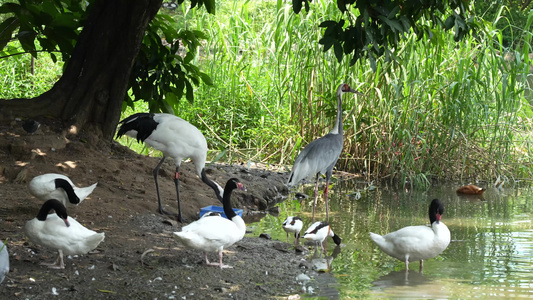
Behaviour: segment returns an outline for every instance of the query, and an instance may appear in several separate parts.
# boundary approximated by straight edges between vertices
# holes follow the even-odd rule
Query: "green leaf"
[[[194,103],[194,97],[193,88],[189,81],[185,80],[186,90],[186,98],[189,103]]]
[[[213,81],[212,80],[208,74],[201,72],[199,72],[199,75],[204,83],[211,86],[213,85]]]
[[[12,17],[5,19],[0,25],[0,49],[3,49],[11,39],[13,35],[13,33],[19,26],[18,18]]]
[[[335,42],[334,45],[334,50],[336,58],[339,63],[342,61],[343,55],[343,50],[342,46],[339,42]]]

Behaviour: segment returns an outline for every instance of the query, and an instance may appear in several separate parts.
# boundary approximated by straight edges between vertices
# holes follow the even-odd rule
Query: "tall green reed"
[[[504,49],[493,42],[502,34],[493,28],[493,24],[486,22],[484,30],[460,43],[455,43],[450,35],[436,31],[431,40],[416,40],[414,36],[408,37],[396,53],[396,62],[378,61],[377,71],[373,72],[364,60],[351,67],[346,60],[339,64],[331,52],[324,53],[318,42],[322,33],[316,25],[323,20],[336,17],[337,9],[332,1],[316,1],[310,13],[294,15],[290,6],[282,1],[233,1],[230,6],[220,8],[215,16],[194,10],[183,10],[182,18],[187,25],[205,29],[209,37],[196,61],[213,79],[215,87],[199,86],[194,105],[183,102],[177,110],[185,118],[194,122],[209,134],[211,148],[228,150],[229,160],[253,160],[289,164],[306,144],[329,131],[335,119],[335,88],[341,82],[347,82],[365,93],[365,97],[348,97],[344,99],[345,121],[345,147],[338,164],[338,169],[364,173],[368,180],[387,179],[393,182],[425,187],[435,178],[470,180],[488,180],[500,175],[526,179],[530,174],[530,148],[531,112],[530,105],[524,94],[529,73],[526,46],[510,60],[503,58]],[[524,45],[529,45],[529,39],[524,39]],[[529,34],[529,25],[523,31]]]

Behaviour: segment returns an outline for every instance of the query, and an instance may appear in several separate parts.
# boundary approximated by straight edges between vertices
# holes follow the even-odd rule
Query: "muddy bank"
[[[159,159],[141,156],[115,143],[108,145],[90,137],[82,137],[77,140],[67,140],[44,125],[33,135],[28,135],[15,123],[0,126],[0,240],[7,240],[11,263],[11,271],[0,287],[0,299],[71,299],[75,297],[86,299],[247,299],[296,297],[310,293],[315,295],[332,285],[322,286],[315,278],[330,275],[316,273],[307,252],[295,251],[291,244],[255,237],[250,233],[240,242],[224,250],[224,263],[234,266],[233,270],[206,266],[202,253],[185,248],[172,238],[172,232],[180,230],[182,224],[170,221],[155,212],[157,207],[152,171]],[[98,181],[98,186],[90,197],[79,206],[69,210],[69,215],[90,229],[106,233],[106,237],[93,254],[65,258],[66,269],[54,270],[38,264],[43,261],[50,262],[55,259],[56,252],[31,243],[23,235],[24,222],[35,217],[42,203],[29,194],[26,184],[35,176],[50,172],[66,174],[79,186],[86,186]],[[234,193],[233,206],[243,208],[248,218],[259,212],[274,210],[275,205],[287,197],[288,191],[284,184],[287,173],[259,166],[225,165],[216,164],[208,167],[208,176],[223,185],[231,177],[238,177],[249,191]],[[192,163],[184,162],[181,168],[180,186],[183,214],[189,220],[196,220],[201,207],[219,204],[210,188],[195,175]],[[170,160],[162,166],[160,183],[162,196],[166,208],[171,211],[177,207],[173,180],[174,163]],[[213,261],[217,259],[216,253],[210,253],[209,258]]]

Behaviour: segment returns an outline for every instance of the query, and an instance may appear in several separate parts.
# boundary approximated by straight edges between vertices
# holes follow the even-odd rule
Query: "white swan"
[[[305,232],[303,236],[304,239],[315,241],[317,245],[320,244],[322,252],[321,251],[321,256],[323,251],[325,254],[325,250],[323,246],[323,242],[329,235],[333,240],[336,245],[341,245],[341,239],[338,235],[334,233],[330,226],[328,222],[319,221],[312,224]]]
[[[282,227],[287,234],[287,242],[289,242],[289,233],[294,233],[295,239],[295,245],[299,244],[300,233],[303,226],[303,221],[298,217],[290,216],[285,219],[285,220],[282,225]]]
[[[405,262],[406,272],[408,271],[408,265],[410,261],[420,261],[420,272],[423,268],[423,260],[435,257],[444,251],[450,243],[450,231],[444,223],[440,222],[444,209],[442,202],[438,199],[433,199],[429,207],[429,216],[431,227],[423,225],[417,226],[408,226],[387,234],[383,236],[370,232],[370,237],[379,248],[387,254],[400,260]]]
[[[64,269],[63,254],[70,255],[81,254],[85,254],[94,249],[104,240],[105,234],[96,232],[86,228],[72,218],[68,217],[65,206],[59,201],[55,199],[51,199],[46,201],[42,206],[36,218],[27,222],[24,229],[26,235],[33,243],[58,250],[59,254],[55,263],[49,264],[45,264],[52,268]],[[47,214],[51,209],[55,210],[55,214]]]
[[[246,226],[242,218],[235,213],[231,206],[231,194],[234,189],[238,188],[242,190],[246,190],[242,184],[235,178],[231,178],[226,184],[223,195],[223,206],[227,219],[223,217],[214,215],[207,217],[203,217],[196,221],[182,228],[181,232],[174,232],[174,236],[187,247],[204,251],[205,260],[207,265],[218,266],[221,268],[233,268],[222,263],[222,252],[224,247],[230,246],[239,241],[243,238],[246,231]],[[217,250],[219,253],[219,263],[210,263],[207,258],[207,252],[211,252]]]
[[[1,241],[0,242],[0,284],[2,283],[8,273],[10,268],[9,263],[9,257],[6,244]]]
[[[34,177],[30,182],[28,186],[30,193],[34,196],[44,201],[51,199],[57,199],[62,202],[66,206],[75,206],[82,202],[87,196],[91,194],[97,185],[97,183],[87,187],[80,188],[76,187],[68,177],[64,175],[53,173],[48,173]]]

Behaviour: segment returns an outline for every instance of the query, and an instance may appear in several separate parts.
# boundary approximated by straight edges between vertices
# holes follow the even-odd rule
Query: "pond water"
[[[501,190],[489,187],[483,196],[458,196],[455,192],[457,186],[445,185],[434,187],[427,191],[409,191],[380,187],[373,189],[364,189],[364,185],[355,181],[342,181],[332,188],[330,194],[330,222],[334,231],[343,239],[340,249],[329,239],[326,255],[331,269],[315,279],[321,288],[313,296],[333,299],[340,298],[345,299],[366,297],[443,299],[452,298],[533,298],[533,225],[531,221],[533,216],[533,190],[529,188],[505,188]],[[411,262],[407,276],[404,264],[380,251],[369,238],[369,231],[384,234],[411,225],[429,224],[428,209],[430,201],[436,197],[443,201],[445,209],[442,219],[451,232],[451,243],[443,253],[435,258],[424,261],[423,273],[419,273],[419,262]],[[304,231],[311,223],[313,186],[299,187],[309,198],[301,201],[291,197],[279,205],[281,212],[278,217],[268,216],[249,226],[255,233],[268,233],[275,239],[286,241],[286,235],[280,226],[287,215],[298,215],[304,220]],[[326,219],[321,191],[319,199],[317,221]],[[352,194],[358,189],[362,191],[359,199]],[[311,261],[313,251],[302,257]]]

